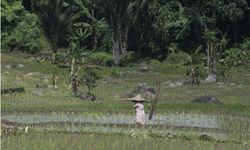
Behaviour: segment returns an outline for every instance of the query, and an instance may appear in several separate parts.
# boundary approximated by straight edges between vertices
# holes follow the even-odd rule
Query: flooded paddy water
[[[93,134],[93,133],[109,135],[127,135],[131,137],[155,138],[154,137],[170,139],[200,140],[220,142],[222,143],[227,142],[243,143],[240,141],[249,141],[250,137],[250,118],[247,116],[241,116],[233,114],[208,113],[186,112],[167,112],[157,113],[154,115],[152,120],[148,120],[148,116],[146,114],[146,125],[143,127],[135,125],[134,115],[133,113],[123,112],[106,112],[95,111],[91,112],[49,112],[45,113],[37,112],[29,113],[19,112],[2,114],[1,123],[8,126],[17,126],[21,132],[26,132],[27,126],[31,132],[56,133],[73,133],[78,135]]]
[[[119,113],[115,114],[106,113],[108,114],[102,113],[92,113],[70,114],[57,114],[53,113],[51,114],[8,114],[2,115],[2,120],[7,120],[11,122],[23,123],[28,124],[33,124],[51,122],[62,122],[83,123],[88,122],[86,123],[103,124],[133,124],[135,123],[133,114],[127,114]],[[192,127],[211,128],[219,128],[220,126],[220,122],[219,118],[215,115],[195,114],[185,114],[183,113],[177,114],[171,113],[173,114],[167,114],[155,115],[152,120],[148,120],[148,116],[146,116],[146,124],[149,125],[161,125],[182,126]]]
[[[35,125],[44,124],[64,124],[87,125],[91,126],[92,125],[115,127],[124,127],[122,128],[132,127],[132,129],[135,125],[134,114],[130,113],[121,113],[123,112],[115,113],[93,112],[84,112],[76,113],[72,112],[64,113],[65,112],[58,113],[54,112],[52,113],[16,113],[2,114],[2,121],[4,120],[9,122],[29,125],[30,124],[37,124]],[[193,112],[187,113],[172,113],[167,113],[155,114],[152,120],[148,120],[148,116],[146,114],[146,127],[159,128],[182,128],[214,130],[220,130],[224,132],[231,131],[243,132],[250,133],[250,117],[235,116],[228,114],[229,115],[216,114],[210,113],[212,114],[192,113]]]

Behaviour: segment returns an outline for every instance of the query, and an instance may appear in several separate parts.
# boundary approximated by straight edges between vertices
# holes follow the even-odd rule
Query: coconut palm
[[[57,51],[61,41],[65,40],[70,34],[74,20],[78,18],[79,16],[79,11],[76,6],[72,5],[70,5],[63,0],[32,0],[32,6],[33,10],[37,15],[39,18],[46,37],[47,37],[48,41],[50,44],[53,52],[52,59],[53,64],[55,64],[55,70],[53,76],[53,84],[56,88],[57,79],[56,72],[56,60],[55,55]]]
[[[52,48],[52,53],[56,53],[60,43],[59,44],[60,40],[63,40],[68,37],[71,31],[74,20],[79,17],[79,12],[76,6],[72,5],[70,5],[63,0],[33,0],[32,2],[32,6],[33,10],[38,16],[41,22],[45,35],[47,38]]]
[[[112,32],[113,53],[114,61],[115,65],[120,65],[120,63],[121,59],[125,61],[126,63],[127,55],[127,49],[128,45],[127,44],[127,40],[128,32],[131,26],[136,20],[140,10],[144,4],[145,4],[146,0],[135,0],[131,1],[127,0],[101,0],[99,1],[100,5],[103,9],[105,16],[107,22]]]

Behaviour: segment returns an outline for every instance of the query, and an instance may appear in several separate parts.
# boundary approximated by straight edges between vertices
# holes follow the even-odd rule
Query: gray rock
[[[151,86],[147,84],[149,83],[139,83],[137,87],[133,90],[133,93],[142,93],[151,92],[154,96],[156,94],[156,90]]]
[[[139,68],[139,72],[142,73],[144,73],[150,71],[151,67],[150,65],[146,64],[141,64]]]
[[[43,82],[48,83],[49,83],[49,81],[46,77],[45,79],[44,77]]]
[[[189,79],[185,80],[183,80],[183,84],[181,85],[192,85],[192,81]]]
[[[94,94],[88,93],[78,93],[77,96],[78,97],[83,100],[87,100],[92,101],[96,100],[96,98]]]
[[[222,104],[222,102],[213,96],[209,95],[205,95],[207,96],[202,96],[194,99],[190,102],[195,103],[209,103],[218,104]]]
[[[20,84],[24,82],[23,81],[19,79],[18,79],[14,80],[15,85],[16,84]]]
[[[230,83],[230,86],[236,86],[236,84],[234,83]]]
[[[23,68],[25,66],[22,64],[18,64],[10,63],[6,65],[5,66],[6,69],[19,68]]]
[[[136,94],[135,93],[125,92],[124,95],[123,93],[121,97],[124,98],[130,98],[136,96]]]
[[[37,89],[32,93],[36,96],[40,96],[40,97],[44,95],[44,90],[40,88]]]
[[[118,82],[116,81],[114,81],[114,79],[110,77],[106,77],[102,79],[101,82],[107,84],[118,84]]]
[[[143,96],[141,97],[148,98],[154,98],[156,94],[156,92],[155,88],[154,88],[147,83],[139,83],[131,93],[128,93],[126,97],[133,97],[137,95],[137,94],[141,94]]]
[[[36,83],[36,88],[48,88],[48,85],[40,83],[38,83],[37,85]]]
[[[35,58],[35,57],[32,56],[28,58],[28,60],[29,62],[37,60]]]
[[[144,73],[144,72],[148,72],[149,70],[149,68],[147,66],[143,66],[139,68],[139,72]]]
[[[12,69],[12,67],[13,69],[12,64],[9,64],[5,65],[5,68],[8,69]]]
[[[47,77],[47,75],[40,72],[30,72],[26,74],[23,74],[23,76],[30,77],[30,76],[35,77],[43,77],[43,78]]]
[[[192,81],[189,79],[185,79],[187,80],[171,80],[161,83],[164,85],[168,85],[170,87],[174,87],[186,85],[192,85]]]
[[[22,64],[18,64],[17,63],[16,68],[23,68],[25,66]]]
[[[217,75],[213,73],[212,73],[210,74],[209,74],[207,78],[205,80],[206,83],[216,83],[217,81]]]
[[[30,72],[25,75],[28,76],[40,75],[40,72]]]

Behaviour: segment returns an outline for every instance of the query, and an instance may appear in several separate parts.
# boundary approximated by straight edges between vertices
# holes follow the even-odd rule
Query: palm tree
[[[55,55],[59,46],[61,40],[63,40],[68,37],[71,31],[74,20],[79,17],[79,15],[77,7],[73,5],[70,5],[62,0],[32,0],[32,6],[33,10],[38,16],[42,25],[45,35],[47,38],[51,46],[52,50],[52,51]]]
[[[79,11],[76,6],[72,5],[70,5],[63,0],[32,0],[32,6],[33,10],[37,15],[39,18],[46,37],[47,37],[48,41],[49,42],[52,49],[52,63],[55,65],[53,77],[53,84],[56,88],[57,79],[56,72],[56,60],[55,55],[57,51],[61,41],[65,40],[70,34],[74,20],[78,18],[79,16]]]
[[[128,48],[127,42],[128,32],[131,26],[136,20],[140,10],[144,4],[145,4],[146,0],[135,0],[131,1],[127,0],[100,0],[100,4],[99,4],[103,9],[105,16],[107,22],[112,32],[113,53],[114,61],[115,65],[120,65],[121,61],[121,59],[126,62],[127,58],[127,46]]]

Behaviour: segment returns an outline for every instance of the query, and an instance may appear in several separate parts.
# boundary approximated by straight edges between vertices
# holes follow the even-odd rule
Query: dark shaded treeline
[[[139,13],[136,23],[132,25],[128,32],[128,51],[135,51],[139,58],[150,57],[164,60],[169,52],[169,47],[174,44],[176,49],[190,53],[197,49],[202,44],[205,53],[206,45],[206,39],[204,39],[204,33],[205,29],[203,24],[205,24],[208,29],[212,31],[220,31],[213,35],[220,40],[223,34],[228,41],[227,48],[228,48],[250,36],[250,10],[249,8],[250,2],[245,0],[233,1],[235,0],[209,0],[205,1],[199,0],[154,0],[150,1],[147,1],[145,5]],[[92,9],[95,13],[95,17],[100,19],[104,17],[105,19],[105,11],[102,10],[102,6],[98,5],[100,0],[95,0],[96,6]],[[31,0],[23,0],[23,4],[26,9],[32,12]],[[98,38],[98,48],[102,47],[103,42],[102,41],[105,35],[101,34]],[[88,40],[89,41],[85,43],[91,50],[93,37]],[[180,9],[183,9],[184,14],[180,14]],[[89,20],[85,17],[82,17],[82,20]],[[74,3],[69,1],[72,5]],[[184,21],[182,23],[177,23]],[[107,48],[111,48],[111,46]]]

